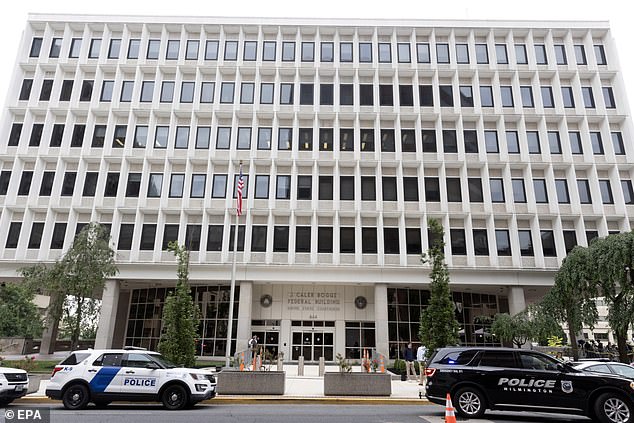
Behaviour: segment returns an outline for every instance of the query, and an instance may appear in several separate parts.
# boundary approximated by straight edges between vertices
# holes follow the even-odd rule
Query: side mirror
[[[567,373],[567,368],[565,364],[563,363],[557,363],[556,366],[556,370],[562,373]]]
[[[151,370],[159,369],[159,366],[155,363],[149,363],[144,367],[147,369],[153,369]]]

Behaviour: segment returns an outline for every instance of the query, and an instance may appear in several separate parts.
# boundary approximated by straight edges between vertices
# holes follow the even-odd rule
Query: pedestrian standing
[[[258,337],[257,335],[253,335],[253,337],[249,340],[248,344],[249,348],[250,359],[249,361],[253,363],[253,370],[255,370],[256,369],[255,364],[258,342]]]
[[[406,363],[406,367],[407,377],[409,380],[411,374],[414,379],[418,379],[414,365],[415,358],[415,354],[411,343],[408,343],[407,347],[404,352],[404,358]]]
[[[419,385],[424,385],[425,370],[427,357],[427,348],[423,345],[422,344],[418,347],[417,352],[417,357],[416,358],[419,365],[419,369],[420,377]]]

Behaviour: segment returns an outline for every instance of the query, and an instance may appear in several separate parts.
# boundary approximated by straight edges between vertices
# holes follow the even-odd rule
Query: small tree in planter
[[[349,373],[352,371],[352,367],[347,359],[344,357],[339,353],[337,353],[336,356],[336,362],[339,368],[339,372],[342,373]]]
[[[158,350],[171,361],[180,366],[192,368],[195,364],[195,343],[199,318],[199,311],[191,298],[188,275],[189,253],[185,247],[181,247],[173,241],[168,244],[168,250],[174,252],[178,261],[178,281],[175,291],[166,298],[163,313],[163,319],[164,331],[158,345]]]
[[[449,272],[445,262],[444,247],[444,230],[441,224],[435,219],[428,219],[428,225],[430,232],[430,247],[427,253],[423,255],[421,262],[431,264],[432,269],[430,274],[431,286],[431,293],[428,307],[420,315],[419,337],[421,342],[430,351],[450,345],[457,345],[459,340],[458,332],[459,324],[455,316],[453,299],[449,286]]]

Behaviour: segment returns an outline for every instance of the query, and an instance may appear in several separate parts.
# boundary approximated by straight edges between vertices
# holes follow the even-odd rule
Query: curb
[[[382,405],[420,405],[424,406],[433,405],[430,401],[423,399],[400,398],[378,397],[310,397],[258,396],[219,396],[213,399],[202,401],[201,404],[258,404],[273,403],[277,404],[281,403],[288,404],[327,404],[350,405],[367,405],[371,404]],[[57,403],[61,404],[61,401],[51,399],[47,397],[41,397],[23,397],[14,401],[13,404],[40,403]],[[129,402],[121,401],[120,404],[155,404],[152,402]]]

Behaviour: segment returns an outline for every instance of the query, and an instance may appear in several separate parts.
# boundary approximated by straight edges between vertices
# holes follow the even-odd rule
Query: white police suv
[[[192,406],[201,401],[215,397],[216,393],[216,380],[211,372],[200,369],[178,368],[158,353],[144,350],[123,348],[125,349],[91,350],[75,351],[54,368],[51,378],[46,390],[46,395],[53,399],[62,400],[65,408],[73,410],[85,408],[90,401],[99,407],[103,407],[114,401],[160,401],[166,409],[177,410]]]
[[[26,371],[20,369],[0,367],[0,407],[4,407],[16,399],[26,395],[28,386],[28,376]]]

